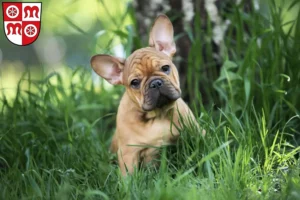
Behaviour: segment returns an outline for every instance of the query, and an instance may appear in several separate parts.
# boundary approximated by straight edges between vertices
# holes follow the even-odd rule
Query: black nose
[[[150,88],[159,88],[163,85],[163,81],[160,79],[155,79],[151,81],[149,85]]]

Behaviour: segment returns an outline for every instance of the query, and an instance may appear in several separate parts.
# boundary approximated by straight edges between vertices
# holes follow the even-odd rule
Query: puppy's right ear
[[[97,74],[105,79],[110,83],[114,85],[121,84],[122,84],[122,77],[124,65],[124,60],[108,55],[99,54],[92,57],[90,62],[93,69]]]
[[[165,15],[159,15],[156,19],[151,29],[150,33],[149,42],[149,47],[153,47],[157,50],[162,52],[171,57],[175,54],[176,50],[176,46],[174,42],[174,33],[173,26],[169,18]]]

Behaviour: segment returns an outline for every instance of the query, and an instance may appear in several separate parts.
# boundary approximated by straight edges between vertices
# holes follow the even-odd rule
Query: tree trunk
[[[223,20],[218,13],[218,7],[225,7],[223,6],[230,1],[226,0],[202,0],[151,0],[147,1],[139,0],[134,0],[133,4],[135,9],[138,28],[138,35],[142,39],[144,46],[147,45],[148,39],[148,35],[151,25],[158,14],[163,13],[167,15],[172,21],[174,28],[175,37],[177,37],[176,42],[177,51],[173,60],[179,71],[180,77],[181,88],[183,92],[182,96],[184,100],[190,102],[196,97],[191,92],[187,92],[188,87],[187,82],[188,67],[189,65],[188,61],[190,50],[192,45],[185,29],[186,26],[193,28],[195,12],[200,15],[201,25],[201,29],[205,31],[207,28],[209,18],[213,27],[218,28],[224,25]],[[220,64],[219,47],[226,28],[220,31],[220,35],[213,35],[212,38],[211,44],[206,44],[213,46],[213,55],[208,55],[214,59],[217,74],[220,69]],[[200,79],[199,86],[203,103],[208,104],[209,99],[203,87],[212,87],[212,85]],[[204,49],[202,53],[204,66],[201,66],[202,71],[208,79],[211,78],[211,83],[216,77],[211,77],[206,66],[207,61]],[[204,46],[200,48],[207,48]],[[195,69],[189,69],[193,71]],[[195,76],[199,76],[196,73]]]

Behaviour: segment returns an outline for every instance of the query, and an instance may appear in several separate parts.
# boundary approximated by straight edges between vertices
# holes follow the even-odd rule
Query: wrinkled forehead
[[[125,64],[126,71],[131,74],[134,73],[141,73],[141,75],[145,75],[150,74],[154,71],[157,70],[163,65],[171,64],[172,62],[170,58],[166,55],[165,54],[160,52],[153,48],[147,47],[148,48],[143,48],[136,51],[127,58]]]

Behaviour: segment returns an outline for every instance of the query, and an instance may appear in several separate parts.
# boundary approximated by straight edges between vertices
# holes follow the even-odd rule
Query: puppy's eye
[[[132,88],[137,89],[139,88],[140,84],[140,80],[136,79],[135,79],[133,80],[132,80],[130,84]]]
[[[169,74],[170,72],[170,66],[169,65],[165,65],[161,67],[161,69],[164,73]]]

